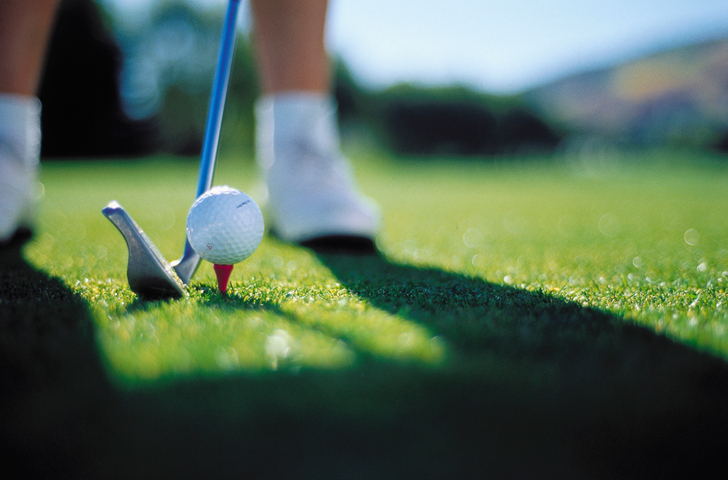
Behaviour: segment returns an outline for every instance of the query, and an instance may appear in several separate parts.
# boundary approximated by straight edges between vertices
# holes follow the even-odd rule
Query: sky
[[[487,0],[330,0],[327,36],[328,49],[346,62],[357,80],[378,89],[401,81],[426,85],[461,84],[492,93],[515,93],[573,73],[606,66],[666,47],[728,36],[728,0],[510,0],[502,2]],[[152,0],[100,0],[124,12],[138,13],[147,9]],[[191,3],[219,7],[226,4],[226,0],[187,0]],[[245,28],[250,25],[248,9],[244,5],[240,22]]]

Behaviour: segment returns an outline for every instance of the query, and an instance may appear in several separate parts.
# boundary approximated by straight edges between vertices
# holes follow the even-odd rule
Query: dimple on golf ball
[[[264,232],[263,216],[257,204],[245,193],[227,186],[218,186],[211,189],[199,197],[190,208],[186,224],[187,237],[193,249],[205,260],[218,265],[232,265],[240,262],[247,258],[254,252],[261,242]]]

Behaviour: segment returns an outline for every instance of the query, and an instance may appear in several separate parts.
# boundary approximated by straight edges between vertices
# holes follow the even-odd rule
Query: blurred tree
[[[49,50],[44,76],[39,93],[43,106],[41,122],[43,130],[42,153],[43,158],[121,155],[138,155],[155,149],[155,131],[150,122],[134,121],[129,119],[122,108],[118,80],[122,62],[120,51],[113,38],[109,34],[101,10],[90,0],[64,0],[61,5]]]
[[[406,100],[392,103],[387,108],[386,120],[390,146],[399,154],[412,155],[457,155],[470,156],[494,153],[497,141],[498,127],[496,116],[485,107],[462,101],[437,102],[427,101]]]
[[[123,41],[127,55],[126,66],[122,81],[127,108],[136,116],[151,116],[159,127],[161,148],[165,151],[183,155],[196,155],[200,153],[205,130],[208,104],[218,53],[224,10],[204,8],[179,0],[164,0],[156,4],[148,21],[137,23],[132,29],[119,27],[119,36]],[[253,104],[258,92],[253,60],[247,37],[238,33],[221,134],[220,148],[252,148],[254,135],[253,128]]]
[[[481,157],[511,155],[525,153],[547,153],[553,151],[563,138],[559,132],[526,108],[519,96],[499,96],[480,93],[465,87],[457,86],[426,88],[410,85],[397,85],[381,92],[367,95],[369,107],[364,114],[370,124],[382,141],[398,154],[408,156],[421,156],[444,155],[470,157]]]
[[[534,153],[550,152],[557,148],[563,139],[563,135],[554,127],[546,123],[543,119],[524,107],[516,107],[499,117],[499,136],[498,141],[500,153],[519,155]]]
[[[43,158],[106,156],[137,156],[163,151],[184,155],[198,155],[201,149],[213,76],[217,58],[224,11],[199,8],[180,0],[164,0],[156,3],[150,17],[129,23],[107,16],[94,0],[63,0],[51,42],[45,73],[39,95],[43,104]],[[253,149],[253,104],[258,92],[253,59],[246,36],[238,35],[224,118],[220,148]]]

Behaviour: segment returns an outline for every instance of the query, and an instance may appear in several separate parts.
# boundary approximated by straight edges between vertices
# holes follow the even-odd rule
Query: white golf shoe
[[[379,212],[374,202],[360,193],[354,181],[348,161],[340,154],[335,106],[329,98],[312,98],[303,94],[303,98],[292,96],[266,98],[259,102],[257,110],[259,130],[258,139],[258,161],[263,170],[268,194],[267,211],[272,232],[284,241],[296,243],[322,250],[374,251],[374,239],[379,229]]]
[[[373,239],[378,229],[378,212],[373,202],[359,193],[353,181],[348,164],[344,158],[328,156],[309,150],[305,145],[297,145],[285,152],[281,152],[273,165],[268,171],[266,177],[271,225],[277,235],[283,240],[291,242],[301,243],[323,237],[357,237]]]
[[[0,140],[0,245],[8,243],[16,237],[29,237],[34,222],[36,198],[36,174],[30,169],[21,164]]]
[[[34,98],[6,95],[0,97],[0,246],[20,240],[24,241],[29,238],[34,223],[36,206],[38,197],[38,182],[40,139],[40,102]]]

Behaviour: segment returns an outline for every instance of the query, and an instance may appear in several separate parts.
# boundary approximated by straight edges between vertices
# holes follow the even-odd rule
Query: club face
[[[171,265],[178,276],[185,285],[188,284],[195,272],[201,260],[201,258],[192,248],[188,242],[186,242],[185,248],[182,258],[172,262]]]
[[[130,289],[143,299],[150,299],[177,298],[187,296],[185,285],[149,238],[138,225],[117,202],[113,201],[101,211],[117,228],[125,239],[128,249],[128,258],[127,275]]]

